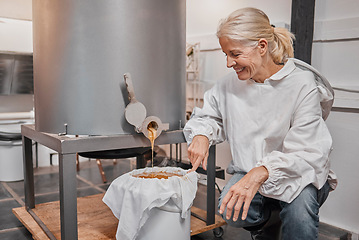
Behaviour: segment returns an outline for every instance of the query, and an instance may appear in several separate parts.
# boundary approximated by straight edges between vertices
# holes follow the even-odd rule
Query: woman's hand
[[[207,137],[202,135],[198,135],[193,138],[192,142],[188,148],[188,157],[193,167],[189,172],[194,171],[202,164],[202,168],[206,170],[207,162],[209,151],[209,141]]]
[[[268,178],[269,174],[267,170],[264,166],[254,168],[250,171],[239,181],[231,187],[229,191],[223,199],[219,212],[221,215],[227,207],[226,218],[230,219],[233,210],[234,210],[233,221],[237,221],[240,211],[243,204],[242,220],[246,219],[249,207],[252,200],[259,188]]]

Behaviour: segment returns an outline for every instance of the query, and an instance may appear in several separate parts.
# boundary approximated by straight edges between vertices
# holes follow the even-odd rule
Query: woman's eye
[[[233,53],[231,54],[233,57],[237,57],[241,55],[240,53]]]
[[[230,53],[230,55],[229,53],[230,57],[238,57],[242,54],[240,53]],[[224,54],[226,58],[228,56],[225,52]]]

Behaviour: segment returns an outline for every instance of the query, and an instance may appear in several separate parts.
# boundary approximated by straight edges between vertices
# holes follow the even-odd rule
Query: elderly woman
[[[297,66],[298,59],[291,59],[293,52],[292,42],[294,37],[288,30],[271,26],[267,14],[253,7],[236,10],[220,23],[217,33],[222,50],[226,56],[227,66],[235,71],[216,83],[214,87],[205,93],[203,109],[196,108],[183,131],[189,145],[187,153],[195,171],[201,164],[206,169],[209,146],[227,140],[230,145],[233,160],[226,171],[233,175],[220,196],[219,211],[229,224],[249,230],[255,239],[273,239],[273,236],[268,236],[268,228],[262,227],[267,224],[273,208],[280,210],[281,234],[283,239],[316,239],[318,234],[319,208],[327,198],[329,191],[336,187],[336,177],[331,170],[328,157],[331,151],[332,139],[323,118],[321,104],[324,92],[319,89],[313,72]]]

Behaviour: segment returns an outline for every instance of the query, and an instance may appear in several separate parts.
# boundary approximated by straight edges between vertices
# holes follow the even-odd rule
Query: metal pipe
[[[0,120],[6,120],[23,119],[34,119],[34,111],[29,111],[31,112],[14,112],[0,113]]]

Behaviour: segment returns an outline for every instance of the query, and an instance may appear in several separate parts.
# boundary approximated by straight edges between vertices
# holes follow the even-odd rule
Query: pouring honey
[[[172,173],[163,171],[155,172],[151,171],[151,172],[137,174],[132,176],[135,176],[133,177],[145,178],[149,178],[168,179],[169,177],[176,176],[183,176],[181,175],[176,173]],[[152,170],[154,166],[153,164],[154,160],[154,142],[157,136],[157,130],[158,126],[156,122],[150,122],[147,127],[148,133],[148,139],[150,140],[151,144],[152,156],[151,160]]]
[[[147,127],[148,133],[149,131],[148,137],[151,143],[152,156],[151,160],[152,166],[153,169],[153,165],[154,149],[154,142],[156,138],[157,132],[157,124],[154,122],[150,122]]]

